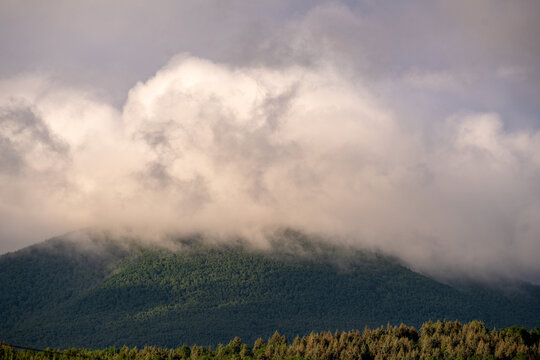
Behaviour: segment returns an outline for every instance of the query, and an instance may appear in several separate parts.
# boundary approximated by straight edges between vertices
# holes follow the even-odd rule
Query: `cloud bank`
[[[89,227],[130,229],[149,237],[165,233],[204,231],[219,237],[242,235],[260,244],[272,228],[289,226],[349,245],[375,248],[399,256],[417,269],[441,276],[470,276],[490,279],[517,278],[540,283],[540,183],[539,178],[540,48],[539,1],[531,0],[429,1],[260,1],[248,4],[242,1],[130,1],[28,2],[5,0],[0,6],[0,153],[0,252],[10,251],[68,231]]]
[[[232,66],[183,54],[175,57],[151,78],[132,87],[121,112],[82,89],[68,87],[41,76],[19,76],[0,82],[0,236],[14,242],[84,227],[129,228],[142,233],[204,232],[225,236],[239,235],[258,240],[263,232],[285,226],[323,235],[345,244],[374,248],[399,256],[416,268],[442,276],[446,273],[521,278],[539,282],[540,266],[537,261],[540,250],[540,131],[506,131],[503,118],[497,113],[456,113],[426,130],[414,122],[404,121],[364,85],[328,61],[315,66],[293,65],[277,68],[259,65]]]

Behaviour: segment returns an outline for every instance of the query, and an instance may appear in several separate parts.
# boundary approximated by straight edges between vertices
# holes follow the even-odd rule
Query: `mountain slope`
[[[217,344],[238,336],[250,343],[259,336],[268,338],[276,329],[289,336],[323,330],[344,330],[405,322],[416,326],[430,319],[484,320],[489,327],[516,325],[532,327],[540,324],[540,292],[537,286],[522,287],[520,292],[509,295],[475,285],[460,290],[413,272],[392,259],[375,254],[359,251],[351,252],[308,239],[298,233],[287,231],[270,252],[255,251],[241,245],[221,246],[208,246],[195,237],[176,240],[177,251],[133,244],[123,245],[106,239],[94,240],[100,249],[81,248],[66,240],[58,239],[0,257],[0,285],[3,290],[0,296],[0,340],[37,346],[80,347],[95,347],[150,344],[169,347],[184,344]]]

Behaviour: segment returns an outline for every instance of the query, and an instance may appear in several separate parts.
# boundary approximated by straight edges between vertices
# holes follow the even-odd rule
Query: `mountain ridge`
[[[348,330],[382,325],[406,323],[418,326],[425,321],[443,319],[466,321],[483,320],[488,327],[525,326],[530,328],[540,325],[540,287],[532,285],[520,286],[521,293],[506,294],[494,288],[470,283],[462,288],[442,283],[408,269],[396,259],[376,253],[339,247],[294,231],[284,231],[267,250],[249,248],[241,241],[224,244],[207,244],[201,236],[175,238],[168,247],[139,243],[130,239],[119,241],[106,237],[95,236],[88,247],[62,236],[11,254],[0,255],[0,286],[5,289],[0,296],[1,311],[0,340],[43,346],[71,347],[140,346],[147,344],[172,347],[184,344],[215,345],[239,336],[249,342],[258,337],[267,337],[277,330],[291,337],[321,330]]]

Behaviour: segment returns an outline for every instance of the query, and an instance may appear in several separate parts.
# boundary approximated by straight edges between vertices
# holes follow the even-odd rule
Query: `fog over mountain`
[[[367,1],[222,3],[217,1],[143,2],[3,2],[0,6],[0,45],[4,49],[0,64],[0,252],[11,251],[68,231],[90,227],[138,234],[144,238],[158,239],[165,234],[202,232],[217,237],[241,236],[261,246],[275,228],[288,227],[323,236],[329,241],[380,250],[399,257],[415,268],[441,277],[463,276],[488,280],[514,278],[540,283],[540,90],[539,2],[533,1],[448,1],[420,2]]]

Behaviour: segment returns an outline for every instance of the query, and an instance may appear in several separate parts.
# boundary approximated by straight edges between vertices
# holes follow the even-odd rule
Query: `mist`
[[[134,233],[154,239],[173,234],[201,233],[223,239],[238,236],[260,245],[267,241],[266,233],[287,227],[319,236],[338,244],[373,249],[399,257],[413,268],[442,278],[517,279],[540,283],[540,133],[538,126],[539,45],[529,41],[539,29],[526,10],[536,6],[534,2],[514,7],[499,2],[451,6],[443,2],[428,6],[436,19],[445,21],[449,28],[435,26],[434,20],[419,15],[417,3],[386,8],[368,2],[355,5],[336,2],[299,7],[293,15],[282,16],[285,5],[273,7],[271,20],[249,36],[234,35],[256,25],[234,22],[228,26],[232,47],[213,52],[203,45],[207,32],[177,48],[175,56],[159,50],[143,70],[129,64],[141,48],[120,59],[135,80],[128,86],[120,79],[107,91],[102,80],[84,81],[31,66],[11,71],[0,79],[0,251],[11,251],[65,232],[88,227]],[[97,59],[92,72],[115,73]],[[206,3],[200,17],[216,15]],[[488,24],[476,22],[486,12],[490,14]],[[434,25],[433,38],[424,34]],[[250,7],[252,21],[259,11]],[[225,25],[215,20],[214,31]],[[501,18],[500,28],[491,26]],[[514,17],[502,17],[508,10]]]

